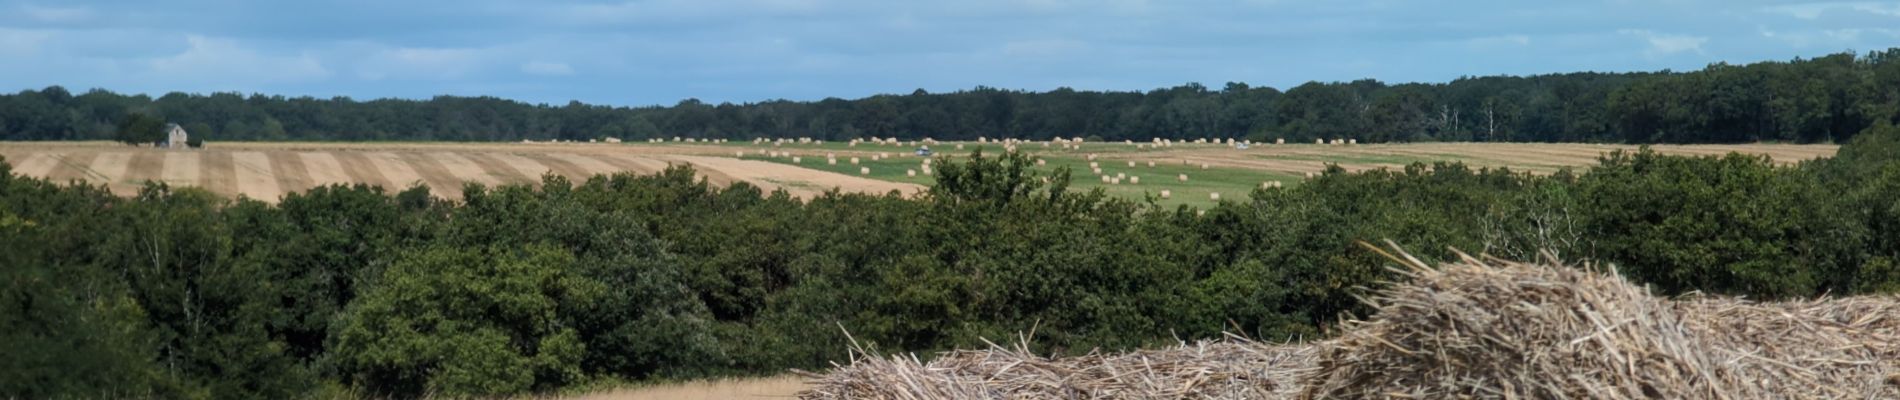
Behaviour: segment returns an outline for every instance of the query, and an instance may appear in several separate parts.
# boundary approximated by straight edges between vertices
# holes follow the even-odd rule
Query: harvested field
[[[492,186],[513,183],[538,184],[545,173],[556,173],[579,183],[595,175],[621,172],[654,173],[674,164],[694,164],[709,181],[720,185],[745,180],[770,190],[784,189],[799,197],[810,197],[836,186],[845,190],[883,193],[892,190],[915,193],[921,186],[868,179],[768,163],[700,156],[720,149],[670,146],[477,144],[460,143],[215,143],[211,148],[194,150],[167,150],[97,142],[0,142],[0,154],[22,175],[105,184],[116,194],[135,194],[144,181],[161,181],[176,186],[195,186],[233,197],[240,196],[275,202],[282,194],[321,185],[359,183],[379,185],[395,192],[417,183],[430,184],[435,195],[458,199],[464,181]]]
[[[327,184],[367,183],[398,191],[417,183],[429,184],[436,195],[457,199],[464,181],[486,184],[539,183],[542,175],[552,173],[580,182],[593,175],[625,171],[649,173],[680,163],[695,165],[704,178],[718,185],[744,181],[769,190],[783,189],[798,197],[810,197],[832,188],[869,193],[916,193],[935,179],[908,146],[862,144],[854,148],[846,142],[773,145],[741,141],[723,144],[423,143],[216,143],[206,150],[169,151],[99,142],[0,142],[0,151],[20,174],[64,180],[76,179],[105,184],[116,193],[133,194],[145,179],[206,188],[215,192],[274,201],[279,194]],[[1457,161],[1480,167],[1502,167],[1549,174],[1565,167],[1587,167],[1605,152],[1637,146],[1588,144],[1443,143],[1352,145],[1256,145],[1249,149],[1191,143],[1153,149],[1116,143],[1092,144],[1078,151],[1027,143],[1019,149],[1047,161],[1036,168],[1048,172],[1063,166],[1075,171],[1074,188],[1081,190],[1100,188],[1114,196],[1141,200],[1167,189],[1177,196],[1159,200],[1162,204],[1212,205],[1211,193],[1220,192],[1237,201],[1267,180],[1294,187],[1305,174],[1322,171],[1331,163],[1349,170],[1402,167],[1413,162]],[[1784,164],[1833,155],[1838,145],[1743,144],[1739,145],[1664,145],[1651,147],[1665,154],[1712,155],[1736,152],[1767,155]],[[1147,178],[1116,183],[1090,175],[1087,156],[1096,155],[1103,174]],[[1001,151],[1001,145],[965,143],[967,150]],[[830,154],[840,159],[835,166],[822,161]],[[1187,183],[1172,179],[1180,173],[1192,176]],[[952,149],[956,143],[941,143],[936,148]],[[844,162],[859,157],[859,165]],[[735,150],[747,155],[734,159]],[[872,173],[859,176],[865,166]]]
[[[1650,296],[1645,289],[1590,265],[1570,266],[1553,260],[1535,264],[1470,258],[1433,267],[1401,253],[1401,272],[1410,278],[1366,299],[1379,310],[1372,319],[1347,323],[1340,337],[1302,345],[1273,345],[1240,340],[1186,344],[1169,349],[1063,358],[1042,357],[1017,348],[953,352],[926,363],[909,356],[882,357],[857,349],[854,362],[815,378],[803,399],[918,399],[941,398],[1042,399],[1104,398],[1313,399],[1346,398],[1444,398],[1611,399],[1900,398],[1900,297],[1885,296],[1770,303],[1711,297],[1672,300]]]
[[[1045,160],[1035,168],[1046,174],[1065,166],[1073,172],[1071,188],[1078,190],[1101,189],[1112,196],[1138,200],[1155,197],[1164,189],[1177,195],[1156,200],[1161,205],[1213,206],[1212,193],[1227,193],[1226,200],[1246,200],[1246,194],[1266,181],[1280,182],[1283,187],[1296,186],[1306,174],[1321,172],[1333,164],[1351,172],[1379,168],[1403,168],[1412,163],[1461,162],[1474,167],[1502,168],[1541,174],[1552,174],[1563,168],[1585,169],[1597,163],[1598,157],[1615,150],[1635,151],[1640,146],[1601,144],[1487,143],[1444,143],[1333,145],[1294,144],[1290,145],[1256,144],[1246,150],[1223,145],[1182,143],[1165,147],[1148,147],[1143,143],[1095,143],[1078,150],[1030,142],[1017,146],[1018,151]],[[779,145],[743,142],[723,144],[722,156],[732,157],[735,150],[745,153],[741,158],[856,175],[862,165],[872,168],[868,178],[903,183],[928,184],[935,178],[921,171],[914,177],[904,171],[920,167],[921,158],[905,154],[914,147],[866,143],[853,147],[845,143],[812,144],[790,143]],[[1650,147],[1660,153],[1682,155],[1717,155],[1735,152],[1770,156],[1782,165],[1832,155],[1839,149],[1834,145],[1743,144],[1735,145],[1659,145]],[[979,149],[991,155],[1004,150],[1001,144],[946,142],[933,147],[937,149],[965,149],[944,151],[940,156],[960,156]],[[648,146],[705,152],[706,145],[664,144]],[[1099,179],[1119,174],[1145,177],[1140,184]],[[837,165],[811,161],[835,154]],[[870,156],[889,152],[898,157],[873,160]],[[1184,183],[1174,178],[1183,172],[1192,178]],[[802,157],[808,162],[794,164],[793,157]],[[858,164],[846,162],[854,158],[862,158]]]

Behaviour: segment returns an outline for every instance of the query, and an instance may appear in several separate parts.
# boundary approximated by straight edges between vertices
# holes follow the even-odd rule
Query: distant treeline
[[[1444,164],[1350,173],[1336,167],[1296,187],[1265,190],[1200,211],[1071,190],[1064,170],[1044,185],[1026,155],[941,159],[937,182],[921,198],[831,192],[806,202],[741,183],[713,188],[682,166],[654,175],[603,175],[578,184],[551,174],[541,186],[463,187],[464,202],[434,200],[426,187],[390,192],[367,186],[328,186],[288,195],[279,203],[223,199],[207,191],[151,184],[133,198],[116,197],[99,186],[71,186],[18,176],[0,166],[0,398],[453,398],[550,391],[605,382],[784,372],[786,368],[818,369],[847,358],[845,328],[860,342],[890,352],[967,348],[1033,331],[1035,352],[1070,354],[1166,344],[1232,332],[1272,340],[1324,337],[1343,316],[1370,314],[1354,297],[1395,278],[1389,261],[1357,244],[1389,238],[1427,259],[1448,259],[1451,247],[1524,260],[1544,249],[1567,259],[1614,263],[1617,271],[1668,295],[1702,291],[1765,299],[1900,292],[1900,131],[1883,124],[1843,146],[1837,157],[1784,168],[1755,156],[1681,157],[1645,152],[1611,154],[1586,173],[1545,176]]]
[[[1355,138],[1365,142],[1466,141],[1705,143],[1770,141],[1842,142],[1878,121],[1900,122],[1900,48],[1865,54],[1841,53],[1815,59],[1736,65],[1716,64],[1696,72],[1594,73],[1465,78],[1446,83],[1392,85],[1373,80],[1338,83],[1309,83],[1286,90],[1232,83],[1216,89],[1193,84],[1142,92],[1049,91],[1031,92],[985,88],[938,94],[923,91],[850,100],[832,98],[811,102],[781,100],[742,104],[707,104],[690,98],[670,107],[610,107],[572,102],[566,105],[531,104],[489,97],[438,97],[424,101],[392,99],[365,101],[219,93],[207,95],[172,93],[155,99],[96,90],[75,96],[60,86],[0,96],[0,140],[109,140],[118,122],[132,112],[156,115],[210,140],[417,140],[496,141],[564,139],[681,137],[747,139],[755,137],[809,137],[835,140],[866,136],[939,139],[1084,137],[1108,140],[1205,137],[1271,139]]]

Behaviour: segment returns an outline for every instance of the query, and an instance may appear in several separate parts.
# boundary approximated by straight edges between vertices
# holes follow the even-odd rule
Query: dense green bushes
[[[366,186],[329,186],[287,196],[275,205],[154,184],[132,198],[115,198],[97,186],[62,186],[0,172],[0,384],[0,397],[287,397],[343,389],[362,396],[475,395],[539,392],[602,380],[668,379],[820,368],[847,355],[843,327],[868,346],[927,352],[1035,331],[1037,351],[1072,353],[1143,346],[1233,332],[1273,339],[1321,337],[1342,316],[1367,314],[1354,295],[1391,277],[1382,258],[1356,243],[1389,238],[1430,259],[1451,257],[1450,247],[1526,259],[1543,249],[1568,258],[1604,261],[1667,294],[1701,291],[1769,298],[1895,291],[1900,282],[1900,131],[1881,125],[1844,148],[1839,158],[1782,168],[1749,156],[1686,158],[1643,152],[1612,154],[1587,173],[1540,176],[1443,164],[1356,173],[1335,169],[1292,189],[1270,189],[1201,212],[1068,190],[1068,177],[1030,175],[1025,157],[982,155],[939,164],[939,183],[921,198],[832,193],[805,202],[743,184],[713,188],[682,167],[647,176],[602,176],[577,184],[552,175],[536,186],[464,187],[462,203],[431,200],[421,187],[394,194]]]

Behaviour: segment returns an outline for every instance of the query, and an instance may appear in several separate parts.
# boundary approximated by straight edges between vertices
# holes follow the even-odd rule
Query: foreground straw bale
[[[859,350],[852,364],[818,377],[802,399],[1092,399],[1099,398],[1288,399],[1377,398],[1622,399],[1900,398],[1900,299],[1892,296],[1765,303],[1707,296],[1670,300],[1652,296],[1643,288],[1591,266],[1567,266],[1553,260],[1537,264],[1469,258],[1433,267],[1399,252],[1403,280],[1365,298],[1378,312],[1368,320],[1347,322],[1338,338],[1301,345],[1271,345],[1237,339],[1113,355],[1044,359],[1018,347],[948,353],[926,364],[913,357],[876,357]]]
[[[1064,358],[1047,358],[1033,354],[1026,349],[995,346],[985,351],[958,351],[944,354],[927,364],[905,356],[878,357],[857,349],[855,362],[818,378],[801,399],[1115,399],[1138,398],[1250,399],[1288,398],[1299,390],[1295,380],[1306,371],[1317,348],[1301,345],[1271,345],[1242,340],[1198,342],[1161,350],[1144,350],[1120,354],[1095,354]]]
[[[1900,398],[1900,335],[1900,302],[1891,297],[1783,303],[1759,303],[1717,298],[1671,301],[1653,297],[1640,287],[1609,274],[1589,271],[1591,267],[1565,267],[1555,261],[1538,265],[1469,258],[1434,269],[1406,256],[1410,282],[1386,289],[1369,300],[1378,310],[1373,320],[1350,323],[1341,337],[1319,345],[1328,348],[1319,359],[1319,374],[1309,379],[1304,398],[1570,398],[1615,399]]]

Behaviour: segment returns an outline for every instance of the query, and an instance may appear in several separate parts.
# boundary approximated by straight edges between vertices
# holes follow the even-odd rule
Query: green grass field
[[[1202,168],[1198,165],[1158,162],[1151,168],[1144,160],[1131,168],[1125,160],[1099,160],[1098,164],[1106,176],[1139,177],[1140,183],[1134,184],[1132,179],[1124,179],[1122,184],[1105,183],[1093,174],[1085,155],[1053,154],[1043,153],[1044,165],[1035,169],[1045,176],[1053,175],[1059,168],[1068,167],[1071,173],[1071,188],[1078,190],[1102,189],[1107,195],[1136,200],[1158,195],[1163,190],[1171,191],[1169,199],[1157,199],[1159,204],[1204,207],[1214,205],[1210,193],[1220,193],[1223,200],[1236,201],[1245,200],[1250,192],[1268,181],[1279,181],[1284,188],[1299,184],[1301,177],[1264,171],[1230,168]],[[828,164],[823,154],[801,156],[801,162],[794,164],[791,157],[771,157],[758,155],[756,150],[747,152],[743,159],[765,161],[889,181],[929,185],[934,182],[934,176],[924,174],[922,167],[923,158],[914,156],[899,157],[892,151],[893,157],[873,161],[869,156],[861,156],[858,164],[850,164],[848,155],[840,154],[836,165]],[[784,146],[776,150],[803,152],[824,149],[817,146]],[[956,152],[954,145],[943,146],[958,157],[965,157],[981,145],[966,145],[964,152]],[[1180,174],[1187,174],[1189,179],[1184,182],[1179,180]],[[1000,151],[1000,146],[993,146],[985,152]],[[871,173],[862,175],[860,169],[869,167]],[[917,171],[915,176],[908,175],[907,170]]]

